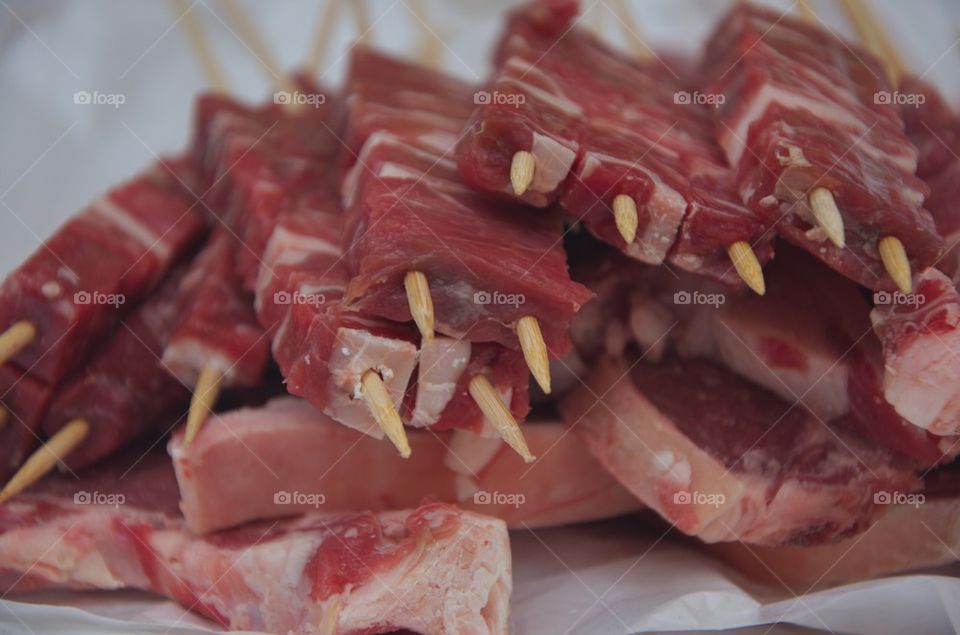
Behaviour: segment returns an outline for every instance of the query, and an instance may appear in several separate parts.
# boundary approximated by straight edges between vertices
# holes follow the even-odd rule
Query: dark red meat
[[[43,381],[55,383],[85,360],[103,338],[107,336],[123,316],[151,292],[175,262],[199,240],[206,228],[197,205],[184,194],[181,183],[163,166],[157,166],[106,194],[64,225],[30,258],[7,276],[0,288],[0,330],[22,320],[30,322],[37,330],[36,338],[14,358],[15,362]]]

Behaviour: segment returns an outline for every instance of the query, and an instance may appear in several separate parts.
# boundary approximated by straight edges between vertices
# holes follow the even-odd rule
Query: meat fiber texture
[[[447,140],[459,136],[462,124],[471,112],[475,87],[445,74],[403,61],[360,44],[350,49],[350,67],[346,79],[347,101],[343,139],[345,151],[341,153],[341,162],[344,169],[349,168],[357,162],[362,149],[372,135],[385,130],[402,130],[404,138],[426,148],[436,149],[438,141],[444,148],[451,145]]]
[[[164,277],[173,265],[199,241],[206,229],[198,206],[183,189],[184,184],[173,175],[173,168],[162,162],[107,193],[64,224],[25,262],[7,275],[0,287],[0,329],[5,330],[19,321],[29,321],[36,329],[36,338],[12,359],[19,366],[30,369],[31,376],[48,383],[55,383],[79,366],[116,326],[120,319],[148,295]]]
[[[605,472],[573,435],[566,434],[562,424],[555,421],[531,423],[524,428],[530,451],[542,457],[521,480],[516,476],[525,469],[520,458],[500,439],[487,439],[462,431],[435,434],[427,431],[408,430],[414,460],[403,460],[390,446],[343,427],[301,400],[281,397],[261,408],[232,411],[210,421],[192,445],[184,447],[182,434],[176,434],[169,444],[180,488],[180,506],[190,529],[200,534],[263,519],[272,519],[307,512],[384,511],[413,507],[427,497],[504,520],[510,527],[549,527],[615,516],[638,509],[640,503]]]
[[[83,419],[90,427],[90,432],[80,445],[63,459],[63,463],[75,471],[105,457],[149,430],[165,432],[170,421],[185,413],[190,393],[163,365],[160,359],[165,344],[174,326],[183,268],[174,272],[161,288],[125,320],[93,358],[57,390],[42,424],[42,430],[49,437],[75,419]]]
[[[915,425],[936,435],[957,435],[960,431],[960,388],[956,379],[960,373],[960,362],[954,353],[960,343],[960,296],[954,284],[946,275],[935,269],[927,269],[914,275],[914,294],[876,294],[879,300],[871,315],[875,330],[883,346],[884,369],[883,380],[884,396],[900,415]]]
[[[317,190],[312,184],[326,179],[330,164],[340,147],[336,134],[339,112],[338,103],[328,91],[308,83],[301,90],[324,97],[322,107],[292,110],[276,103],[251,108],[226,97],[214,95],[202,97],[197,102],[194,131],[191,146],[194,159],[202,167],[207,205],[240,238],[242,245],[237,251],[240,274],[246,288],[252,291],[255,285],[260,259],[278,217],[286,211],[310,208],[323,202],[316,200]]]
[[[586,381],[586,387],[567,397],[560,407],[564,418],[599,461],[626,487],[680,530],[708,542],[733,541],[764,545],[807,545],[835,542],[865,530],[879,511],[874,495],[886,492],[910,493],[921,486],[908,467],[896,460],[893,454],[862,441],[837,426],[827,426],[794,406],[718,367],[702,361],[667,360],[656,366],[637,361],[627,365],[606,358],[599,363]]]
[[[259,278],[256,304],[261,322],[273,332],[273,355],[284,375],[289,393],[301,396],[343,424],[379,438],[383,434],[365,402],[360,385],[363,374],[371,368],[378,371],[404,420],[410,425],[440,429],[455,427],[490,434],[494,433],[468,392],[469,380],[478,373],[486,374],[517,419],[522,421],[529,409],[528,375],[521,353],[493,344],[458,342],[451,347],[449,338],[439,337],[432,343],[422,343],[412,324],[393,323],[364,316],[341,301],[349,276],[339,244],[338,204],[332,201],[325,214],[318,209],[308,213],[283,215],[267,245]]]
[[[538,317],[549,352],[559,357],[568,351],[567,323],[587,297],[586,290],[570,281],[561,239],[562,229],[559,219],[526,214],[521,210],[470,193],[445,162],[455,136],[470,109],[470,89],[437,72],[388,59],[382,64],[395,69],[389,82],[391,89],[420,110],[397,113],[393,95],[373,88],[381,72],[371,60],[385,57],[363,50],[355,57],[348,86],[347,136],[367,143],[356,152],[362,157],[344,179],[344,203],[348,208],[343,239],[351,254],[351,279],[345,301],[363,312],[399,322],[412,320],[403,282],[406,272],[414,270],[424,273],[429,281],[438,332],[472,341],[493,341],[515,350],[519,345],[513,328],[516,321],[529,314]],[[416,116],[446,123],[427,133],[410,118]]]
[[[5,594],[42,589],[140,589],[164,595],[232,630],[251,630],[294,634],[346,632],[380,633],[407,630],[431,634],[505,634],[512,582],[508,535],[503,522],[437,503],[399,512],[338,514],[315,512],[297,519],[252,525],[203,537],[188,532],[170,502],[175,501],[176,486],[168,459],[156,452],[125,474],[129,461],[116,470],[116,463],[79,479],[50,479],[0,508],[0,582]]]
[[[20,370],[10,363],[0,365],[0,404],[6,413],[6,422],[0,429],[0,479],[5,480],[15,472],[30,453],[40,442],[40,426],[53,390],[49,385],[34,379]]]
[[[936,261],[945,248],[929,212],[922,208],[928,188],[915,176],[918,153],[905,134],[902,116],[888,97],[893,93],[878,61],[868,53],[824,34],[820,29],[764,8],[742,5],[734,8],[718,27],[706,48],[705,67],[709,93],[726,97],[718,112],[718,136],[731,164],[738,168],[740,191],[744,201],[767,223],[776,225],[778,232],[853,280],[872,288],[893,287],[876,250],[878,240],[889,235],[900,238],[916,269]],[[824,187],[832,191],[845,223],[846,248],[836,247],[814,221],[806,197],[814,187]]]
[[[689,101],[688,84],[659,62],[642,64],[610,49],[585,30],[573,26],[556,31],[543,28],[540,22],[548,8],[542,3],[533,3],[512,15],[496,55],[497,71],[470,121],[458,148],[459,167],[465,181],[474,188],[513,196],[508,178],[512,157],[519,149],[533,153],[537,165],[533,182],[521,200],[542,207],[557,198],[570,218],[583,223],[593,234],[636,259],[655,265],[667,260],[678,267],[711,276],[735,286],[743,284],[731,266],[725,248],[740,239],[750,242],[762,263],[772,256],[772,237],[764,223],[741,203],[732,174],[716,144],[707,106]],[[613,222],[612,201],[620,194],[632,197],[639,216],[637,239],[626,245]]]
[[[236,250],[239,242],[222,226],[217,226],[213,235],[193,262],[182,280],[179,293],[182,299],[177,312],[177,324],[164,349],[162,359],[165,366],[185,385],[194,386],[204,368],[214,368],[223,374],[222,385],[226,387],[250,387],[258,385],[262,379],[269,355],[269,341],[254,312],[252,296],[244,290],[236,270]]]

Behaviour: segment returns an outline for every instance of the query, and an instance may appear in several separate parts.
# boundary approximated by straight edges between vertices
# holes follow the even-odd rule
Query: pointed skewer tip
[[[818,187],[809,192],[808,202],[811,212],[819,225],[835,245],[841,248],[845,247],[844,222],[832,193],[828,188]]]
[[[888,236],[881,239],[878,244],[878,250],[884,267],[898,288],[904,293],[912,293],[912,279],[911,266],[902,242],[896,237]]]
[[[33,324],[27,321],[19,321],[10,326],[7,330],[0,334],[0,365],[18,354],[21,350],[32,342],[36,336],[36,329]]]
[[[510,169],[510,177],[512,188],[517,196],[522,196],[533,182],[536,165],[534,156],[530,152],[521,150],[516,152],[513,156]]]
[[[728,247],[728,254],[738,274],[751,289],[762,297],[765,293],[765,282],[762,269],[755,253],[749,243],[745,241],[736,241]]]
[[[381,429],[395,446],[402,458],[410,458],[411,450],[401,418],[394,405],[388,390],[379,374],[375,370],[371,369],[365,372],[361,378],[361,384],[362,392],[375,419]]]
[[[530,452],[519,425],[514,418],[487,377],[483,375],[476,375],[470,381],[468,388],[470,394],[484,415],[494,426],[505,442],[521,456],[526,463],[531,463],[536,459]]]
[[[418,271],[408,271],[404,278],[404,284],[410,311],[414,321],[418,328],[424,341],[431,342],[435,334],[435,319],[434,308],[426,275]]]
[[[90,424],[84,419],[75,419],[69,422],[31,455],[7,483],[0,493],[0,504],[21,492],[44,476],[59,462],[73,451],[88,435],[90,431]]]
[[[551,382],[548,352],[538,320],[533,316],[525,316],[516,323],[516,333],[528,367],[538,384],[545,394],[551,394]]]
[[[224,374],[220,369],[212,366],[205,366],[201,371],[192,396],[186,426],[186,430],[184,438],[184,447],[188,447],[192,442],[211,413],[218,400],[222,381]]]
[[[620,194],[615,197],[612,205],[616,226],[621,236],[628,245],[633,243],[636,238],[638,223],[638,215],[636,203],[633,198],[625,194]]]

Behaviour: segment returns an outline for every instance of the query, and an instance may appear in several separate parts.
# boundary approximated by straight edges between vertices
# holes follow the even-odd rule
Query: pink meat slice
[[[169,461],[157,453],[120,479],[121,470],[107,468],[94,476],[44,483],[0,508],[0,584],[7,593],[49,588],[98,589],[136,588],[162,594],[230,629],[291,633],[382,633],[404,630],[433,634],[506,634],[512,581],[508,535],[503,522],[435,502],[399,512],[313,513],[296,519],[256,524],[199,538],[185,529],[179,514],[169,508],[177,493]]]
[[[8,274],[0,287],[0,331],[22,320],[32,323],[38,332],[35,338],[12,360],[42,382],[55,383],[79,366],[116,326],[121,318],[154,290],[170,269],[203,235],[205,227],[199,208],[172,171],[183,168],[174,160],[156,166],[108,192],[66,223],[43,243],[42,247],[16,269]]]
[[[776,547],[748,546],[736,543],[719,543],[708,546],[709,550],[750,577],[779,588],[784,586],[798,593],[806,593],[813,589],[861,581],[876,577],[897,574],[950,564],[957,561],[960,550],[960,514],[954,473],[949,477],[954,486],[949,492],[937,492],[929,488],[919,495],[899,500],[864,534],[834,544],[809,547],[786,546]]]
[[[407,431],[415,460],[402,460],[391,447],[341,426],[300,399],[284,398],[271,401],[262,408],[232,411],[209,421],[194,443],[185,448],[178,432],[169,443],[181,492],[180,505],[190,529],[203,534],[258,519],[271,519],[320,510],[331,513],[367,509],[381,511],[413,507],[428,497],[502,519],[511,527],[545,527],[610,517],[637,509],[640,503],[607,474],[572,434],[568,434],[559,421],[535,422],[525,426],[525,438],[539,461],[528,469],[502,440],[481,438],[469,432]]]
[[[185,385],[194,386],[204,368],[215,368],[224,374],[222,382],[225,387],[251,387],[260,384],[269,356],[269,342],[254,313],[252,296],[245,291],[235,269],[237,241],[224,228],[219,227],[191,265],[181,283],[180,293],[183,299],[178,311],[177,324],[163,351],[162,360],[169,370]]]
[[[829,427],[788,403],[722,369],[705,362],[669,360],[655,366],[639,362],[629,366],[607,359],[600,361],[586,381],[586,387],[566,398],[561,407],[564,418],[599,461],[628,489],[682,531],[708,542],[735,541],[765,545],[815,544],[834,542],[864,530],[878,512],[873,495],[881,491],[914,492],[920,485],[907,466],[900,464],[891,453],[870,445],[834,426]]]
[[[707,45],[704,68],[709,93],[726,97],[718,115],[718,137],[731,165],[738,169],[741,197],[764,222],[777,225],[777,232],[858,283],[875,289],[892,286],[880,260],[876,242],[885,235],[900,237],[916,268],[934,263],[945,249],[929,212],[922,208],[927,188],[915,175],[918,153],[904,132],[904,122],[896,106],[877,97],[893,92],[878,61],[871,55],[823,32],[818,28],[768,9],[738,4],[719,25]],[[808,193],[817,186],[830,189],[845,220],[846,248],[836,247],[814,221],[807,202]]]
[[[871,315],[875,330],[882,344],[884,364],[883,385],[884,396],[900,415],[913,424],[936,435],[955,435],[960,433],[960,387],[957,382],[960,362],[955,353],[960,345],[960,296],[954,283],[938,270],[930,268],[914,274],[914,295],[892,294],[876,294],[885,303],[878,303]]]

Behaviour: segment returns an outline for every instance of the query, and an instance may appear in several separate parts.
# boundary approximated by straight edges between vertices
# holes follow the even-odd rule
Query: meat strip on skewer
[[[764,222],[742,205],[731,174],[714,138],[707,106],[690,100],[690,89],[669,69],[658,63],[636,61],[614,51],[572,22],[576,2],[533,2],[512,14],[494,59],[497,69],[458,146],[458,165],[466,183],[478,189],[508,195],[517,192],[517,184],[504,183],[509,165],[516,176],[519,164],[530,166],[521,200],[541,206],[558,199],[572,221],[582,221],[591,232],[636,259],[655,264],[667,261],[676,266],[738,284],[741,278],[760,295],[765,291],[760,265],[770,259],[773,236]]]
[[[722,20],[707,44],[704,68],[708,94],[725,96],[718,110],[718,138],[731,165],[737,168],[741,196],[753,211],[784,236],[845,275],[869,288],[911,290],[911,270],[934,263],[945,247],[923,202],[928,190],[916,176],[917,151],[906,136],[899,108],[881,97],[894,91],[877,59],[814,26],[767,9],[740,3]]]
[[[397,321],[415,320],[426,340],[436,332],[471,341],[494,341],[511,348],[522,348],[534,376],[546,393],[550,391],[548,357],[564,355],[569,348],[566,327],[587,296],[584,289],[571,282],[567,273],[559,219],[527,213],[523,210],[470,193],[452,167],[453,149],[458,133],[473,105],[473,88],[434,71],[359,48],[353,51],[347,86],[347,119],[345,137],[357,158],[344,180],[345,234],[353,277],[347,291],[347,301],[369,314]],[[398,105],[393,95],[400,95],[403,103]]]
[[[177,261],[201,239],[206,227],[198,203],[184,193],[191,185],[182,161],[162,162],[102,196],[56,231],[28,260],[6,276],[0,288],[0,323],[3,360],[11,359],[38,380],[54,385],[79,366],[116,326],[124,315],[150,294]]]

